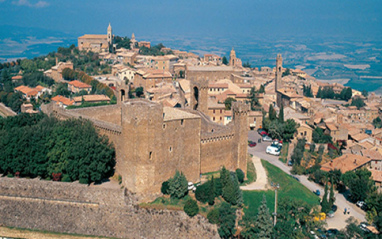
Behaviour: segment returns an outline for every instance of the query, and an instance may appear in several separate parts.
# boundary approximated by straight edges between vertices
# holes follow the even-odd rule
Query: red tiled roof
[[[75,80],[70,82],[67,84],[72,85],[77,88],[91,88],[91,86],[85,83],[81,82],[77,80]]]
[[[61,102],[63,104],[68,106],[73,104],[74,102],[75,101],[71,100],[70,99],[60,95],[56,95],[58,96],[53,97],[51,100],[55,102]]]

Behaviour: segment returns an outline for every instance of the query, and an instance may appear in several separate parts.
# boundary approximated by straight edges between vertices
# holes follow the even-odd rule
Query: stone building
[[[85,91],[89,94],[91,92],[92,86],[77,80],[73,80],[75,81],[70,81],[68,84],[68,90],[73,93],[79,93],[81,91]]]
[[[80,51],[85,50],[85,51],[102,52],[109,52],[111,48],[113,45],[114,36],[112,33],[112,28],[109,22],[109,25],[107,29],[107,33],[106,35],[86,34],[78,38],[78,47]]]
[[[73,71],[73,63],[71,62],[58,62],[57,57],[56,59],[56,65],[52,67],[48,70],[44,72],[44,75],[51,78],[55,81],[58,82],[62,80],[63,79],[62,75],[62,71],[66,68],[72,69]]]
[[[234,102],[232,106],[233,121],[225,126],[211,122],[207,115],[207,99],[208,83],[204,80],[190,80],[191,97],[191,103],[188,109],[180,109],[164,107],[160,104],[141,99],[125,100],[129,89],[124,85],[117,87],[117,105],[113,105],[67,110],[52,104],[42,106],[44,112],[55,115],[60,119],[73,118],[82,118],[91,120],[100,133],[107,135],[115,147],[117,160],[116,173],[122,176],[123,185],[133,192],[141,196],[141,200],[152,199],[159,195],[162,182],[173,176],[176,170],[182,171],[190,182],[199,182],[201,174],[219,170],[223,165],[231,171],[239,168],[246,172],[247,140],[249,106],[240,102]]]

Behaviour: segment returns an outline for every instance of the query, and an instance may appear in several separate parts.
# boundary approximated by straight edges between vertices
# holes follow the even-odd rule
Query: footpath
[[[268,180],[266,172],[261,162],[260,158],[254,155],[252,158],[252,161],[255,167],[256,171],[256,181],[244,186],[239,187],[243,190],[267,190]]]

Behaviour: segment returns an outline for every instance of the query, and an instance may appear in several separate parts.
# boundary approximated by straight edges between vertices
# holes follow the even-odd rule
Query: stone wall
[[[11,116],[15,116],[16,114],[17,113],[11,110],[13,109],[11,109],[3,104],[4,103],[0,103],[0,116],[4,117]]]
[[[81,185],[77,183],[68,183],[45,181],[34,179],[2,178],[0,180],[0,224],[5,226],[52,231],[64,233],[70,233],[123,238],[219,238],[215,225],[209,224],[206,219],[198,215],[191,219],[182,211],[175,211],[148,209],[141,208],[135,204],[136,200],[128,191],[117,188],[107,188],[103,185],[91,186]]]

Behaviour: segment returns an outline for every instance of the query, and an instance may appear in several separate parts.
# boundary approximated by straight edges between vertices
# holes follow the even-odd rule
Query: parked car
[[[361,208],[365,203],[364,201],[358,201],[357,200],[356,205]]]
[[[370,232],[370,230],[368,228],[369,224],[365,222],[361,222],[359,226],[360,229],[366,232]]]
[[[312,192],[318,196],[320,196],[320,191],[318,189]]]
[[[271,142],[272,140],[272,138],[267,135],[264,135],[262,138],[263,141]]]
[[[334,212],[332,210],[328,212],[327,215],[329,218],[333,218],[334,216]]]
[[[288,161],[288,166],[293,166],[293,162],[292,161]]]
[[[336,212],[338,208],[336,205],[332,205],[331,210],[334,212]]]
[[[293,175],[291,175],[292,177],[293,178],[299,182],[300,181],[299,178]]]
[[[260,134],[262,137],[267,136],[268,136],[268,133],[264,132],[266,131],[261,131],[263,132],[260,132]]]
[[[331,228],[327,230],[326,233],[327,237],[329,238],[333,238],[339,233],[338,229]]]
[[[260,134],[262,133],[260,132],[266,132],[264,129],[260,128],[256,131]]]
[[[258,144],[256,142],[250,141],[248,143],[249,148],[250,147],[254,147]]]
[[[188,182],[188,190],[193,190],[193,192],[196,188],[192,182]]]
[[[283,141],[281,140],[276,139],[272,141],[274,142],[272,144],[278,145],[282,147],[283,143]]]
[[[280,155],[280,150],[278,148],[270,146],[269,145],[266,149],[266,153],[269,154],[277,156]]]

